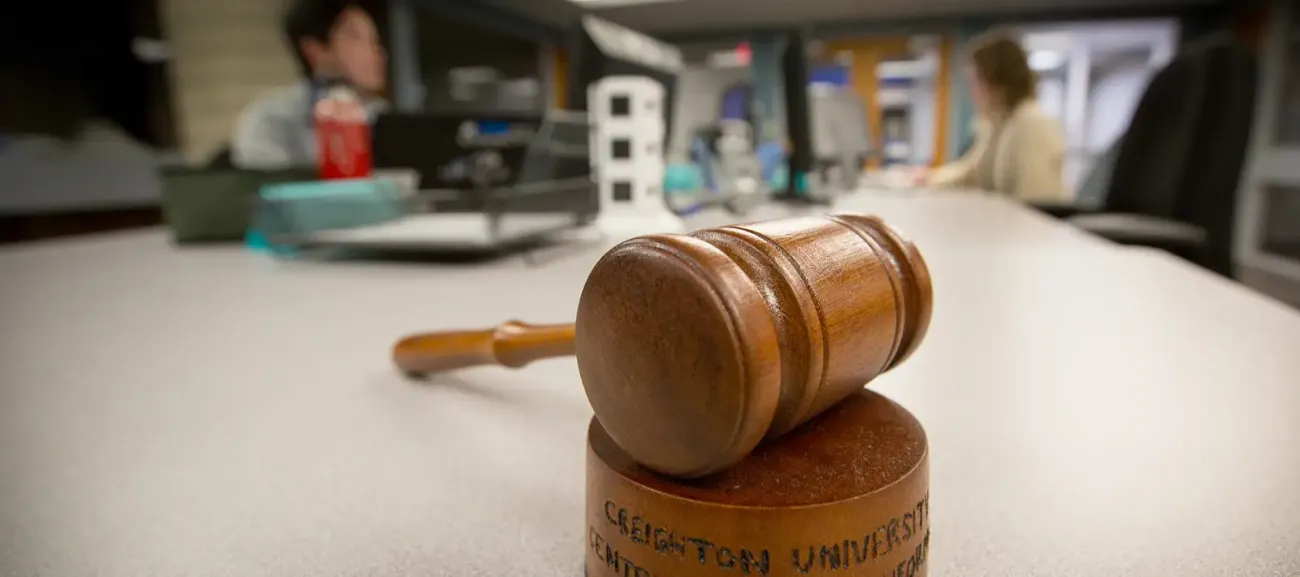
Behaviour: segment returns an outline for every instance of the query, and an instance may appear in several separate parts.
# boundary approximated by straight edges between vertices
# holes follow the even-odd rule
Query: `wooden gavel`
[[[876,217],[844,214],[824,217],[798,217],[748,225],[708,229],[685,235],[652,235],[629,240],[611,249],[594,267],[583,289],[575,325],[535,326],[510,321],[493,330],[418,335],[402,339],[394,349],[394,362],[406,373],[422,373],[486,364],[520,367],[538,359],[576,354],[581,379],[595,414],[612,439],[638,462],[661,473],[682,477],[701,477],[735,464],[763,440],[779,437],[860,389],[866,383],[906,359],[923,339],[932,310],[932,289],[928,270],[916,247]]]

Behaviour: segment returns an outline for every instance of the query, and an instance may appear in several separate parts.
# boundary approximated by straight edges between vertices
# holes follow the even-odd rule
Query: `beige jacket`
[[[963,157],[934,171],[927,180],[930,186],[973,188],[979,187],[977,173],[987,154],[995,154],[993,172],[994,191],[1027,202],[1065,203],[1070,201],[1072,196],[1065,186],[1062,173],[1066,146],[1059,122],[1042,114],[1034,101],[1026,101],[1015,108],[1007,119],[1001,133],[994,142],[992,125],[986,120],[978,121],[975,128],[974,144]]]

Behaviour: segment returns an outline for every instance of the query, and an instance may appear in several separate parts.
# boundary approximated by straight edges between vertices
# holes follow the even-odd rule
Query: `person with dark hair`
[[[1065,140],[1059,122],[1044,115],[1036,104],[1037,76],[1030,67],[1025,50],[1010,33],[998,31],[976,41],[971,52],[968,76],[971,96],[978,114],[973,144],[959,159],[921,177],[930,186],[948,186],[979,189],[1008,195],[1023,201],[1046,202],[1068,202],[1070,194],[1064,183]]]
[[[385,87],[386,57],[373,17],[355,0],[294,0],[283,19],[284,34],[300,66],[304,79],[300,85],[278,90],[251,103],[242,112],[231,142],[231,161],[240,168],[275,169],[316,165],[318,155],[312,111],[316,101],[330,88],[344,85],[361,97],[372,114],[384,105],[379,95]]]

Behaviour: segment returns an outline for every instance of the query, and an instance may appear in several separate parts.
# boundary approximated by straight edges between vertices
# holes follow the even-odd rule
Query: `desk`
[[[535,270],[514,259],[479,267],[277,263],[233,249],[173,251],[158,231],[7,248],[0,252],[0,323],[7,337],[0,358],[0,575],[77,576],[580,576],[583,547],[584,433],[590,413],[572,360],[550,360],[519,371],[479,368],[414,385],[397,376],[387,362],[388,346],[408,331],[488,325],[510,317],[542,322],[570,320],[596,250],[558,258]],[[1296,575],[1300,567],[1300,314],[1158,253],[1121,249],[998,199],[974,196],[898,195],[847,196],[842,209],[876,211],[905,229],[925,252],[935,278],[936,306],[929,338],[911,360],[873,385],[913,410],[927,427],[932,443],[932,576]]]

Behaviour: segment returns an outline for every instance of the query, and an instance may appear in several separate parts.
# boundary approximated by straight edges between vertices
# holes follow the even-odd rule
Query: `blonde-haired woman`
[[[1030,67],[1027,54],[1017,40],[1005,33],[995,33],[976,42],[971,54],[968,74],[971,96],[978,113],[973,146],[960,159],[922,176],[929,186],[974,188],[1007,195],[1026,202],[1053,203],[1070,201],[1070,194],[1064,184],[1062,171],[1065,155],[1065,140],[1058,122],[1044,115],[1036,104],[1037,77]]]

